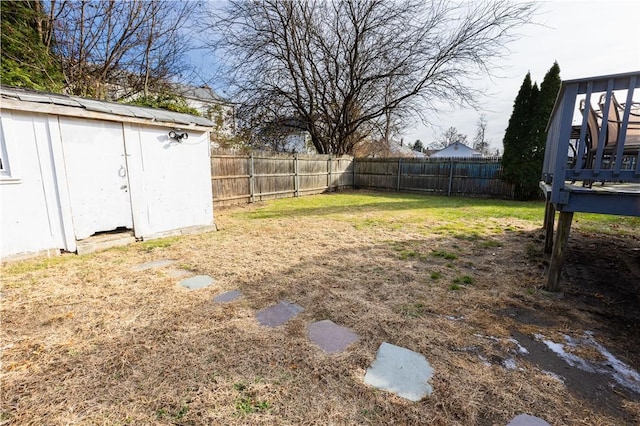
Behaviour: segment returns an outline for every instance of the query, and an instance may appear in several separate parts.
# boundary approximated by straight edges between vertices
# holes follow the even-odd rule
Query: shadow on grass
[[[478,319],[497,277],[508,293],[523,294],[523,275],[540,273],[518,249],[501,255],[500,262],[507,266],[502,277],[495,276],[489,263],[474,273],[467,247],[454,248],[450,237],[424,238],[397,244],[353,245],[347,250],[332,250],[272,268],[270,264],[259,267],[249,276],[227,278],[233,286],[241,289],[245,297],[231,304],[217,305],[211,299],[220,289],[212,288],[189,292],[166,280],[138,304],[125,303],[142,288],[158,281],[152,273],[123,281],[100,311],[91,311],[82,318],[64,317],[50,327],[50,336],[67,329],[78,329],[74,339],[88,343],[75,351],[69,342],[50,340],[23,355],[28,371],[15,370],[5,384],[2,400],[5,419],[17,421],[73,420],[69,407],[84,415],[87,423],[134,423],[177,422],[181,424],[314,423],[356,424],[366,422],[385,424],[453,423],[474,424],[481,418],[488,424],[504,424],[517,412],[534,411],[559,422],[561,413],[583,411],[581,406],[563,398],[564,393],[529,379],[526,388],[518,385],[523,376],[506,376],[499,364],[476,375],[482,361],[461,350],[479,345],[474,333],[491,334]],[[426,403],[410,404],[363,384],[363,372],[372,364],[377,348],[383,340],[426,354],[436,367],[435,392]],[[353,329],[362,339],[337,356],[326,356],[307,339],[307,327],[311,322],[326,319]],[[284,298],[305,307],[305,311],[277,329],[266,329],[255,322],[255,312]],[[502,246],[521,247],[529,240],[537,241],[535,233],[513,232],[488,240],[471,236],[458,241],[486,254]],[[473,298],[460,284],[460,291],[448,291],[453,278],[473,273]],[[621,343],[623,350],[638,355],[633,338]],[[103,324],[115,306],[124,317]],[[553,312],[574,310],[572,298]],[[215,241],[211,240],[197,249],[215,252]],[[620,287],[632,284],[628,275],[618,275]],[[587,262],[596,253],[587,251],[576,254]],[[446,319],[449,314],[470,319],[463,321]],[[216,271],[216,259],[203,267]],[[95,302],[79,293],[82,304]],[[90,323],[83,335],[81,321]],[[503,302],[496,295],[495,308]],[[574,327],[587,326],[573,322]],[[433,255],[447,252],[450,256]]]

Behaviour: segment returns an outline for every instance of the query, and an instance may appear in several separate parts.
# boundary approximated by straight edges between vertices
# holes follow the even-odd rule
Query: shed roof
[[[109,119],[109,115],[113,121],[114,116],[121,117],[120,121],[150,122],[155,124],[174,126],[192,126],[212,127],[213,123],[206,118],[165,110],[82,98],[70,95],[56,94],[0,85],[0,107],[11,109],[11,105],[16,106],[15,101],[25,102],[42,106],[53,106],[62,107],[57,109],[25,108],[19,109],[56,113],[63,115],[73,115],[84,116],[83,112],[99,113],[94,118]]]

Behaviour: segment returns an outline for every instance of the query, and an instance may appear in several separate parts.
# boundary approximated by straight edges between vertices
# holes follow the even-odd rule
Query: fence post
[[[250,182],[250,202],[253,203],[255,202],[255,194],[254,167],[254,157],[252,152],[250,155],[250,174],[249,178]]]
[[[402,163],[402,159],[400,158],[398,158],[398,169],[397,180],[396,191],[399,192],[400,190],[401,172]]]
[[[448,196],[451,196],[452,188],[453,172],[454,166],[454,162],[452,158],[450,161],[450,164],[449,179],[448,190]]]
[[[328,164],[328,192],[331,192],[332,176],[332,159],[331,155],[329,155]]]
[[[299,197],[299,171],[298,167],[299,167],[298,160],[298,156],[297,152],[294,156],[294,195],[295,197]]]
[[[352,189],[356,189],[356,157],[353,157],[352,160]]]

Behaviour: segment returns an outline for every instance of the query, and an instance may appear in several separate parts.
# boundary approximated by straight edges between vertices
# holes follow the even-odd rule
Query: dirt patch
[[[463,227],[448,226],[456,232],[444,232],[446,220],[430,218],[428,209],[409,215],[423,203],[412,198],[405,208],[394,208],[392,215],[381,207],[353,210],[339,202],[307,210],[302,214],[280,214],[262,205],[218,211],[216,221],[223,231],[179,238],[149,249],[139,245],[83,256],[68,256],[48,262],[37,261],[2,268],[2,383],[0,420],[13,424],[373,424],[504,425],[517,414],[529,413],[556,425],[620,425],[640,422],[639,396],[611,380],[588,376],[562,381],[548,373],[566,370],[564,359],[551,366],[542,363],[552,357],[544,340],[564,343],[592,338],[632,370],[640,370],[638,281],[633,267],[640,244],[639,238],[590,235],[574,230],[569,242],[562,297],[541,291],[546,278],[539,223],[511,218],[479,222],[469,217]],[[414,403],[366,385],[363,379],[382,341],[422,353],[435,370],[432,395]],[[308,325],[325,319],[351,330],[360,337],[344,352],[328,355],[308,339]],[[305,309],[283,325],[267,329],[256,320],[256,313],[285,299]],[[212,286],[192,291],[181,287],[168,268],[179,268],[214,278]],[[604,369],[606,360],[586,344],[564,347]],[[176,259],[174,265],[134,272],[133,266],[160,259]],[[228,303],[215,303],[214,297],[236,289],[243,297]],[[478,233],[490,225],[492,232]],[[473,226],[474,232],[460,232]]]
[[[629,401],[637,401],[640,396],[640,377],[636,373],[640,368],[640,352],[637,344],[640,340],[640,278],[637,274],[640,263],[638,238],[606,235],[595,235],[574,231],[569,242],[562,278],[562,293],[545,295],[550,299],[545,303],[535,302],[528,306],[512,305],[496,311],[500,315],[514,320],[514,326],[510,335],[525,349],[517,354],[520,358],[528,360],[542,371],[562,382],[572,394],[603,413],[620,417],[620,422],[632,424],[637,420],[637,411],[628,411]],[[608,358],[597,349],[598,344],[591,335],[605,341],[606,351],[620,355],[624,361]],[[616,369],[618,363],[622,363],[622,372]]]

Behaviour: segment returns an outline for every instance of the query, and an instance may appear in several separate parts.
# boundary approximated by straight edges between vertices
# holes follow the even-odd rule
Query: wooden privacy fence
[[[250,155],[213,154],[211,158],[213,199],[214,203],[219,206],[254,202],[277,198],[294,197],[320,193],[346,187],[353,188],[353,157],[334,157],[327,155],[276,155],[268,153],[255,153]]]
[[[223,154],[214,153],[211,158],[213,199],[215,206],[239,204],[278,198],[315,194],[342,188],[363,188],[402,191],[414,191],[438,194],[484,197],[509,198],[513,197],[513,187],[501,180],[502,169],[500,158],[473,158],[427,159],[389,158],[379,159],[343,157],[334,157],[327,155],[287,155],[267,153],[254,153],[249,155]]]
[[[455,195],[480,197],[513,198],[513,186],[502,181],[502,166],[500,157],[490,158],[438,158],[416,159],[407,158],[383,159],[358,158],[355,162],[355,188],[368,188],[391,189],[398,191],[415,191],[446,195],[450,196]]]

